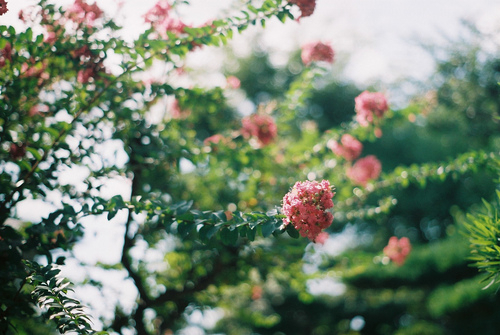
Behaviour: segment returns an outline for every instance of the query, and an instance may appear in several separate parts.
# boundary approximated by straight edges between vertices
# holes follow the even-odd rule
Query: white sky
[[[234,44],[236,53],[241,53],[248,49],[249,37],[257,32],[263,32],[263,40],[265,45],[276,53],[276,58],[300,47],[300,45],[313,40],[330,41],[339,56],[348,60],[346,75],[363,86],[377,82],[393,82],[402,76],[416,76],[422,79],[432,71],[432,64],[429,57],[417,46],[416,41],[442,41],[442,35],[457,37],[460,33],[460,19],[469,19],[479,23],[489,31],[500,31],[500,1],[494,0],[317,0],[316,12],[310,17],[301,19],[300,23],[289,21],[283,25],[275,19],[269,23],[267,29],[251,29],[235,39]],[[190,0],[191,6],[179,8],[179,13],[186,23],[201,24],[215,17],[219,17],[232,6],[236,6],[239,0]],[[125,0],[123,10],[117,14],[119,21],[125,22],[123,34],[127,39],[137,36],[144,27],[142,15],[155,4],[157,0]],[[32,0],[9,0],[8,5],[10,11],[0,18],[0,24],[18,24],[17,15],[20,9],[36,2]],[[192,57],[194,64],[204,69],[217,68],[223,63],[219,53],[199,53]],[[98,5],[110,13],[116,14],[116,5],[118,0],[97,0]],[[57,0],[58,4],[66,5],[71,4],[73,0]]]

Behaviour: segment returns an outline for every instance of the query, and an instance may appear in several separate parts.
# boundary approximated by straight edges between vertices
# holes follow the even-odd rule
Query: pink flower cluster
[[[403,265],[405,261],[411,250],[411,245],[409,240],[406,236],[398,240],[397,236],[392,236],[389,240],[388,244],[383,250],[384,254],[387,256],[395,263],[399,266]]]
[[[93,27],[96,19],[98,19],[103,16],[103,11],[98,7],[96,3],[91,5],[87,3],[83,0],[75,0],[75,2],[72,6],[68,8],[67,12],[68,18],[77,23],[78,24],[85,24],[90,27]]]
[[[313,62],[318,61],[322,61],[330,63],[333,63],[334,59],[334,51],[330,44],[326,43],[318,42],[313,42],[303,45],[302,48],[301,57],[303,62],[306,66]]]
[[[242,127],[241,132],[243,136],[247,138],[252,137],[257,138],[261,147],[265,146],[271,143],[277,136],[277,127],[272,117],[262,114],[253,114],[243,118],[242,121]]]
[[[283,219],[284,225],[292,224],[299,232],[303,237],[307,237],[312,241],[325,242],[327,235],[321,234],[322,230],[330,226],[333,221],[333,214],[325,210],[333,207],[333,203],[332,199],[334,195],[331,189],[329,181],[323,179],[322,183],[315,181],[296,182],[291,191],[286,194],[283,199],[282,212],[287,217]]]
[[[0,15],[2,15],[6,13],[8,11],[7,4],[6,0],[0,0]]]
[[[341,138],[340,145],[338,142],[334,142],[331,146],[332,151],[337,155],[344,157],[348,161],[352,161],[359,157],[363,148],[362,142],[360,142],[350,134],[344,134]]]
[[[347,169],[346,175],[350,179],[356,184],[363,186],[365,186],[369,180],[373,180],[378,178],[381,172],[382,168],[380,161],[374,155],[370,155],[365,157],[361,158],[355,162],[353,166]]]
[[[371,92],[365,91],[355,98],[355,109],[357,114],[356,119],[361,126],[365,127],[375,122],[375,118],[381,118],[388,109],[388,105],[387,100],[383,93],[377,92]]]
[[[186,26],[180,19],[176,18],[171,15],[171,11],[172,7],[168,2],[168,0],[161,0],[156,3],[154,7],[149,10],[144,16],[145,22],[151,24],[160,35],[164,39],[168,38],[167,31],[179,34],[183,33]]]
[[[294,4],[298,6],[301,12],[301,17],[307,17],[313,14],[316,4],[316,0],[289,0],[289,3]]]

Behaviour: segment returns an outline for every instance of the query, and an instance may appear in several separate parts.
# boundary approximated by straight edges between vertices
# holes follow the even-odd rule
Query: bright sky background
[[[428,55],[419,47],[417,42],[426,41],[442,42],[445,35],[455,39],[460,36],[460,19],[468,19],[478,23],[480,28],[487,32],[496,32],[500,37],[500,1],[494,0],[318,0],[315,13],[310,17],[301,19],[300,23],[289,20],[284,26],[277,20],[269,22],[265,31],[260,28],[246,30],[243,35],[235,37],[233,44],[235,53],[242,55],[249,51],[249,39],[258,32],[262,32],[262,45],[273,53],[272,60],[277,63],[283,62],[287,55],[304,43],[316,40],[330,41],[338,57],[346,63],[345,75],[363,87],[373,83],[390,84],[402,77],[415,76],[422,79],[432,73],[432,62]],[[87,236],[74,248],[74,254],[80,261],[112,263],[119,261],[126,213],[122,213],[110,222],[92,219],[85,220]],[[93,297],[92,314],[110,316],[115,300],[119,297],[125,309],[132,308],[135,290],[130,281],[125,280],[125,273],[110,274],[99,270],[92,270],[94,277],[109,282],[119,282],[123,284],[106,287],[101,291],[91,287],[79,289],[79,297]],[[201,24],[215,17],[220,17],[222,12],[238,2],[229,0],[191,0],[192,5],[189,10],[180,8],[180,14],[186,17],[185,23]],[[127,0],[119,17],[125,23],[123,34],[126,38],[134,38],[144,27],[142,16],[157,0]],[[215,71],[223,65],[222,53],[211,50],[195,53],[190,60],[190,66]],[[37,2],[30,0],[9,0],[8,4],[9,12],[0,18],[0,24],[21,26],[17,16],[20,9]],[[39,203],[37,212],[33,210],[33,203],[25,202],[17,207],[18,215],[25,220],[38,220],[49,213],[53,208]],[[74,281],[83,280],[87,271],[78,266],[78,261],[74,260],[64,269],[64,274]],[[114,181],[104,191],[109,197],[119,193],[128,198],[129,186],[126,181]],[[162,261],[162,256],[137,248],[137,257],[146,257],[158,266]],[[112,13],[116,12],[116,0],[98,0],[98,5]],[[71,4],[73,0],[58,0],[58,4]],[[215,75],[216,80],[222,85],[225,78]],[[334,244],[327,244],[325,248],[329,248]],[[86,304],[89,299],[83,299]]]

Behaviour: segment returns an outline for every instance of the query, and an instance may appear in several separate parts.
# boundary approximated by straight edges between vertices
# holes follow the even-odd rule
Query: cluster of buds
[[[321,234],[323,230],[329,227],[333,221],[333,214],[326,210],[333,207],[333,203],[332,199],[334,195],[331,188],[329,181],[324,180],[320,182],[312,181],[296,182],[291,191],[286,194],[283,199],[282,212],[287,217],[283,219],[284,225],[292,224],[301,235],[308,238],[314,242],[324,242],[325,238],[325,234]]]

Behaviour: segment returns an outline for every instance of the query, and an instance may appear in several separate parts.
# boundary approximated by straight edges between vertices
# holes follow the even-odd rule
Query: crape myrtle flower
[[[342,157],[348,161],[352,161],[359,157],[363,148],[362,142],[360,142],[350,134],[344,134],[341,138],[340,143],[334,141],[331,146],[332,151],[337,155]]]
[[[373,124],[375,122],[375,118],[382,118],[384,114],[388,109],[388,105],[387,100],[384,94],[379,92],[371,92],[365,91],[355,98],[356,121],[362,126],[366,128],[369,124]]]
[[[4,0],[0,0],[0,15],[1,15],[5,14],[8,10],[7,6],[7,2]]]
[[[356,161],[352,167],[348,168],[346,174],[349,179],[354,183],[362,186],[366,186],[367,182],[378,178],[381,172],[382,168],[380,161],[374,155],[370,155],[359,159]]]
[[[323,243],[326,239],[322,231],[331,225],[333,221],[333,214],[326,210],[333,207],[333,203],[332,199],[334,194],[328,180],[322,180],[321,182],[313,181],[296,182],[291,191],[286,194],[283,199],[282,213],[287,216],[283,220],[284,225],[292,224],[300,234],[314,242]]]
[[[160,35],[162,38],[166,39],[168,38],[167,31],[172,32],[178,35],[184,32],[184,29],[188,26],[181,21],[181,20],[177,18],[172,16],[172,7],[167,0],[161,0],[156,3],[154,7],[152,8],[143,16],[146,23],[150,23]]]
[[[252,137],[257,138],[261,147],[265,146],[271,143],[277,136],[277,127],[272,117],[267,115],[261,114],[253,114],[243,118],[242,121],[242,125],[241,134],[246,138]]]
[[[399,240],[396,236],[392,236],[389,240],[388,244],[383,250],[384,254],[392,260],[395,263],[399,266],[403,265],[405,261],[411,250],[411,245],[409,240],[407,237],[403,237]]]
[[[301,12],[301,16],[299,17],[307,17],[313,14],[316,4],[316,0],[289,0],[289,3],[294,4],[298,6]]]
[[[312,42],[306,44],[302,46],[301,58],[303,62],[306,66],[313,62],[324,61],[324,62],[333,63],[334,59],[334,51],[329,43],[316,42]]]
[[[68,18],[78,24],[85,24],[89,27],[93,27],[96,20],[103,16],[103,11],[98,7],[96,3],[94,3],[91,5],[87,3],[83,0],[76,0],[72,6],[67,9]]]

